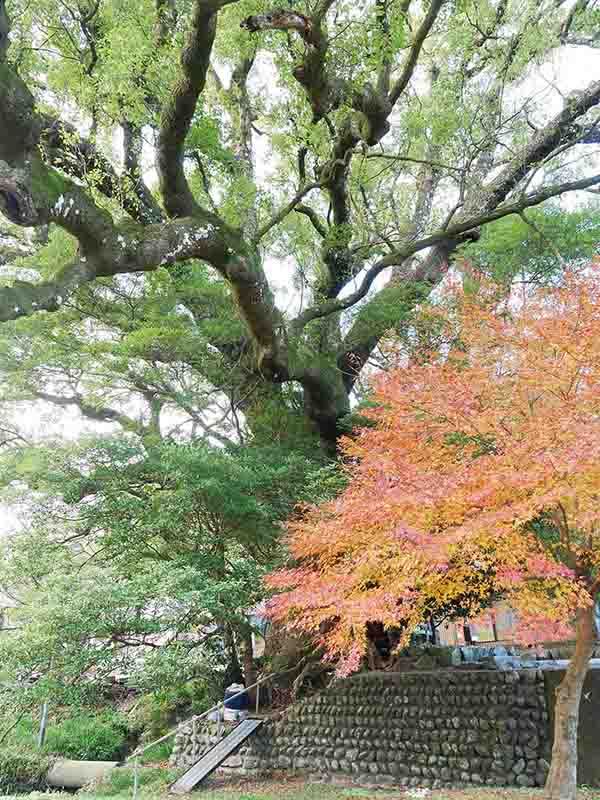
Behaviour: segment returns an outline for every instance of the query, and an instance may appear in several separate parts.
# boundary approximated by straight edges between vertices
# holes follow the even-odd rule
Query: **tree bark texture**
[[[551,767],[545,787],[548,800],[575,800],[577,791],[577,768],[578,752],[577,747],[580,703],[583,686],[587,674],[596,636],[594,606],[590,606],[579,610],[577,618],[575,652],[557,693],[555,709],[554,740]]]
[[[258,675],[256,665],[253,654],[252,635],[250,628],[245,628],[240,631],[240,642],[242,653],[242,658],[245,686],[250,686],[256,682]],[[255,703],[256,693],[256,688],[248,690],[248,694],[251,703]]]

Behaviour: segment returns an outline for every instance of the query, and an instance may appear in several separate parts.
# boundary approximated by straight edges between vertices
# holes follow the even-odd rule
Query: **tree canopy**
[[[315,462],[277,448],[216,449],[198,444],[159,443],[150,448],[123,437],[97,437],[70,445],[10,451],[3,463],[3,475],[11,482],[13,499],[21,499],[28,516],[24,528],[4,541],[0,563],[0,587],[18,602],[11,614],[12,631],[0,639],[4,676],[44,676],[34,690],[38,696],[51,687],[54,699],[79,700],[104,688],[118,674],[154,691],[226,665],[249,647],[251,610],[266,597],[262,580],[268,569],[281,562],[279,526],[298,500],[314,497],[310,486],[322,484]],[[24,687],[23,701],[33,692]]]
[[[32,317],[64,341],[84,330],[103,331],[107,315],[123,332],[130,318],[145,316],[146,334],[128,338],[139,359],[153,363],[137,383],[150,422],[162,402],[156,372],[187,373],[193,364],[205,386],[225,388],[235,410],[251,417],[253,408],[269,403],[305,416],[331,453],[358,379],[386,330],[406,324],[414,308],[440,282],[458,245],[478,237],[480,226],[574,190],[594,189],[600,179],[591,165],[596,147],[600,83],[596,80],[565,96],[551,81],[542,92],[535,81],[541,67],[571,47],[592,48],[597,44],[597,9],[585,0],[572,7],[555,0],[484,2],[374,0],[359,7],[341,0],[301,3],[283,10],[250,0],[110,0],[69,3],[47,0],[25,7],[0,3],[0,98],[4,121],[0,137],[0,208],[13,226],[38,229],[38,240],[16,241],[3,269],[0,321]],[[88,416],[130,424],[99,387],[91,405],[68,395]],[[152,326],[168,319],[169,332],[152,333]],[[32,257],[20,261],[23,246]]]

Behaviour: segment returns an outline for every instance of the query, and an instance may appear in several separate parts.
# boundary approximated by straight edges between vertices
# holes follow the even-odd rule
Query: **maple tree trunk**
[[[580,609],[577,618],[575,652],[557,692],[555,711],[554,738],[551,766],[545,787],[547,800],[575,800],[577,788],[577,743],[580,702],[582,690],[596,638],[594,609],[593,605],[588,608]]]

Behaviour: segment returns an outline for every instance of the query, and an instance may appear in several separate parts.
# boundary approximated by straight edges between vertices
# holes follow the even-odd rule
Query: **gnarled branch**
[[[181,217],[206,214],[197,203],[190,189],[184,170],[184,143],[189,130],[199,97],[205,85],[217,24],[217,15],[212,5],[201,0],[194,0],[191,28],[181,55],[182,76],[174,90],[170,101],[164,109],[159,132],[157,162],[161,190],[166,210],[170,217]]]
[[[60,120],[47,118],[47,126],[42,135],[43,148],[49,163],[58,167],[74,178],[84,180],[90,173],[94,173],[94,187],[108,198],[116,200],[134,220],[146,224],[163,220],[164,216],[159,205],[147,187],[129,163],[124,176],[119,176],[109,160],[89,141],[79,135],[73,126]]]

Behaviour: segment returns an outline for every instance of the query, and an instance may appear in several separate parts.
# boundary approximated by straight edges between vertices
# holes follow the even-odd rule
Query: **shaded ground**
[[[318,783],[310,783],[298,778],[279,776],[275,779],[265,780],[237,780],[230,777],[212,777],[203,788],[199,788],[190,795],[190,800],[350,800],[354,798],[362,800],[543,800],[543,790],[485,789],[455,790],[404,790],[359,788],[348,786],[334,786]],[[129,800],[132,796],[131,787],[98,787],[98,791],[78,795],[83,800]],[[168,785],[162,783],[141,787],[137,800],[169,800]],[[600,788],[593,790],[580,790],[577,800],[600,800]]]
[[[543,800],[543,791],[527,789],[521,790],[499,789],[448,790],[430,791],[419,790],[365,789],[346,787],[334,787],[322,784],[310,784],[298,779],[257,782],[235,782],[230,779],[217,779],[210,780],[205,789],[194,792],[191,796],[194,800],[281,800],[339,800],[350,800],[354,798],[365,800],[410,800],[420,798],[427,800],[529,800]],[[600,788],[595,790],[581,790],[578,800],[600,800]]]
[[[235,780],[231,778],[212,778],[206,785],[189,795],[190,800],[354,800],[445,800],[544,800],[543,790],[524,789],[520,790],[510,789],[428,790],[406,790],[359,788],[348,786],[333,786],[317,783],[310,783],[298,778],[287,778],[280,776],[276,779],[259,781],[255,780]],[[13,797],[5,796],[3,800],[71,800],[76,796],[80,800],[133,800],[133,784],[124,780],[126,776],[124,769],[117,780],[74,795],[57,793],[51,795],[38,793]],[[174,797],[168,793],[169,786],[176,775],[165,769],[155,769],[155,779],[146,784],[142,779],[136,800],[170,800]],[[577,800],[600,800],[600,789],[581,789]]]
[[[422,790],[363,789],[328,786],[324,784],[308,784],[298,779],[255,782],[234,782],[230,779],[212,779],[205,789],[194,792],[192,796],[193,800],[281,800],[339,800],[350,800],[355,797],[364,800],[410,800],[421,797],[425,800],[527,800],[543,800],[543,791],[532,789],[472,789],[463,791],[446,789],[437,791],[431,790],[426,793]],[[600,790],[580,790],[578,800],[600,800]]]

